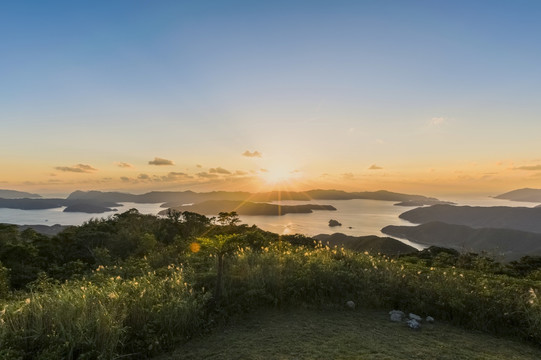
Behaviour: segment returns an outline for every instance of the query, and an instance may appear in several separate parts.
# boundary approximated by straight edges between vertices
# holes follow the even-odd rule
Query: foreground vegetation
[[[235,315],[259,309],[330,305],[352,300],[366,308],[403,310],[431,316],[454,324],[495,334],[516,337],[535,344],[541,344],[541,304],[538,297],[541,287],[538,258],[530,258],[505,266],[481,256],[434,248],[424,252],[398,258],[328,247],[302,236],[280,236],[240,224],[235,213],[222,213],[216,220],[192,213],[171,213],[166,217],[160,218],[131,211],[107,219],[93,220],[80,227],[71,227],[52,239],[29,230],[19,233],[14,227],[4,226],[0,232],[0,259],[4,265],[0,269],[0,359],[87,359],[146,358],[173,349],[194,336],[206,333]]]

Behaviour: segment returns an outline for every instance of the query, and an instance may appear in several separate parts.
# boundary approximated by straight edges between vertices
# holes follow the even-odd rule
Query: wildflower
[[[110,299],[114,299],[118,298],[118,295],[113,292],[112,292],[108,294],[108,296]]]
[[[537,298],[537,296],[534,289],[532,288],[529,289],[530,299],[529,298],[528,303],[532,305],[536,302]]]
[[[26,304],[30,304],[31,300],[30,298],[26,298],[25,301]]]

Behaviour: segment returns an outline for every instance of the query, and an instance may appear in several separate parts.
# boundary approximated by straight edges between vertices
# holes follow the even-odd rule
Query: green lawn
[[[338,309],[318,310],[297,309],[293,310],[262,310],[236,319],[227,326],[218,329],[208,336],[194,339],[178,348],[175,352],[160,356],[159,360],[184,359],[367,359],[469,359],[541,359],[541,349],[522,342],[499,338],[475,331],[470,331],[439,322],[432,325],[426,324],[418,331],[411,330],[404,324],[390,322],[386,312],[366,310],[344,310]]]

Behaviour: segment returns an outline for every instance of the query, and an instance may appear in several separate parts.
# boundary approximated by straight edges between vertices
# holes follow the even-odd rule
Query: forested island
[[[399,218],[418,224],[436,221],[452,224],[469,226],[475,228],[501,228],[519,230],[528,232],[541,233],[541,208],[513,207],[498,206],[492,207],[468,206],[434,205],[434,206],[418,208],[411,210],[401,214]]]
[[[329,205],[310,204],[294,205],[283,205],[264,203],[258,203],[245,201],[227,200],[210,200],[192,205],[180,206],[170,208],[159,212],[160,215],[166,215],[170,210],[195,212],[200,214],[209,215],[214,215],[223,212],[229,212],[234,211],[241,215],[252,215],[279,216],[291,213],[311,213],[315,210],[336,211],[336,207]]]

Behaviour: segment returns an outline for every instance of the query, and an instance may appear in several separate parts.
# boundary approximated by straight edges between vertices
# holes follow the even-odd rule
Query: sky
[[[263,191],[279,187],[301,190],[328,188],[357,191],[382,189],[427,195],[452,194],[496,194],[522,187],[541,188],[541,2],[536,0],[492,1],[385,0],[193,1],[29,1],[0,1],[0,188],[37,192],[41,194],[65,194],[78,189],[118,190],[139,193],[152,190],[234,190]]]

